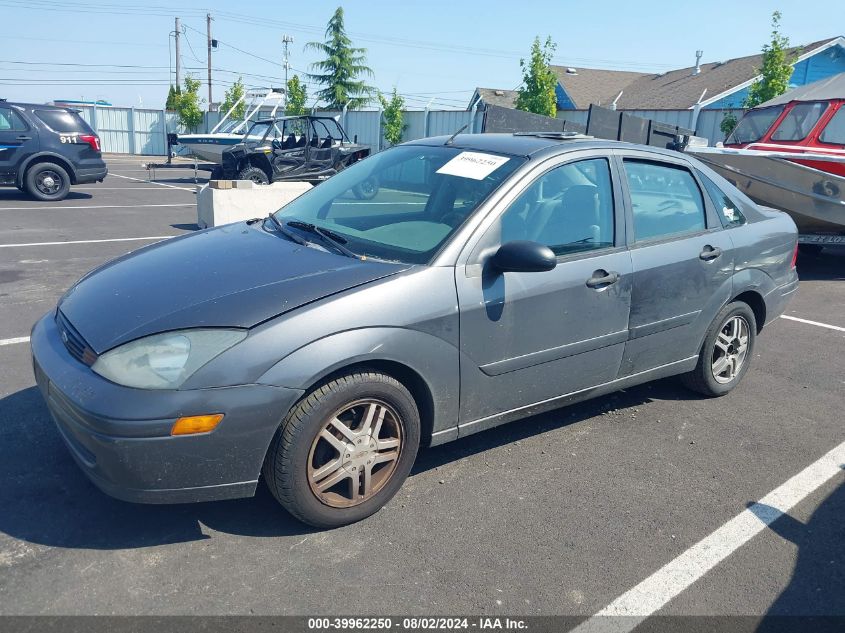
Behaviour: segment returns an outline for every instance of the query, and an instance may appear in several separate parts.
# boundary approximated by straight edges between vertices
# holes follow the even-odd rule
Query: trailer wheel
[[[257,184],[265,185],[269,184],[269,179],[266,173],[260,168],[251,165],[238,172],[238,180],[249,180]]]
[[[224,177],[224,171],[222,166],[217,166],[212,169],[209,180],[222,180]]]

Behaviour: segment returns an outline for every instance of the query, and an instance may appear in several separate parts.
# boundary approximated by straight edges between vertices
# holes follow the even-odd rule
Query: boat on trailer
[[[799,242],[803,245],[818,245],[845,244],[845,73],[792,90],[748,111],[721,147],[687,147],[688,151],[710,166],[756,202],[785,211],[793,218],[799,230]]]
[[[275,115],[280,105],[284,104],[284,93],[272,90],[259,93],[252,92],[243,94],[209,133],[191,134],[176,134],[176,144],[184,146],[193,154],[203,160],[218,164],[222,164],[222,152],[243,141],[245,132],[254,117],[259,118],[264,117],[266,113],[260,110],[267,106],[272,106],[270,113],[271,117]],[[246,110],[246,114],[243,119],[236,119],[230,118],[233,112],[246,98],[251,96],[252,100]]]

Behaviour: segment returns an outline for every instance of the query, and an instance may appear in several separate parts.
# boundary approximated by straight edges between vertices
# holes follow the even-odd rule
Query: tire
[[[212,169],[208,180],[222,180],[224,175],[224,171],[222,166],[217,166]]]
[[[393,497],[407,477],[415,460],[420,440],[420,421],[417,406],[410,392],[393,377],[375,371],[360,371],[340,376],[315,387],[289,412],[272,441],[263,468],[263,476],[272,494],[288,512],[304,523],[320,528],[333,528],[361,520],[375,513]],[[366,432],[368,414],[373,421]],[[335,439],[327,441],[326,430]],[[339,421],[345,431],[335,424]]]
[[[372,200],[378,193],[380,188],[378,180],[376,177],[370,177],[354,187],[352,190],[354,196],[360,200]]]
[[[31,166],[24,175],[24,185],[27,192],[33,197],[42,201],[61,201],[68,195],[70,188],[70,177],[65,169],[55,163],[43,162]]]
[[[745,374],[752,358],[757,331],[757,326],[754,313],[746,303],[737,301],[727,305],[720,311],[707,331],[695,369],[681,376],[683,383],[689,388],[708,397],[716,397],[725,395],[734,389]]]
[[[238,180],[250,180],[255,183],[265,185],[269,184],[269,179],[263,170],[254,166],[248,166],[240,171],[238,174]]]

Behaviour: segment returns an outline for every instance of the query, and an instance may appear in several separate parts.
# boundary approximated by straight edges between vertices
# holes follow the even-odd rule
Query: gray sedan
[[[114,260],[81,279],[33,328],[31,340],[36,380],[71,454],[93,482],[110,495],[136,502],[171,503],[251,496],[262,478],[283,507],[308,524],[329,528],[359,520],[381,508],[401,487],[421,446],[436,445],[542,411],[677,373],[689,387],[710,397],[729,393],[748,370],[758,333],[783,311],[796,286],[796,227],[786,214],[759,207],[707,167],[684,154],[632,145],[550,135],[488,135],[433,138],[398,146],[353,165],[270,216],[167,240]],[[365,184],[374,194],[365,199],[353,193]]]

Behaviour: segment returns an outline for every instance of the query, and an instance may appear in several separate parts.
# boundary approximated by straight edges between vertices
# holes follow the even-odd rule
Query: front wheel
[[[757,328],[755,316],[750,307],[744,302],[734,302],[725,306],[716,317],[707,332],[695,369],[682,377],[683,382],[691,389],[709,397],[715,397],[725,395],[735,388],[746,372],[752,355],[756,337]]]
[[[60,201],[66,197],[70,189],[70,178],[66,170],[57,164],[44,162],[36,164],[28,169],[24,178],[24,184],[28,193],[35,198],[42,201]]]
[[[269,179],[266,173],[260,168],[253,166],[248,166],[240,171],[238,174],[238,180],[249,180],[257,184],[265,185],[269,183]]]
[[[378,372],[362,371],[340,376],[314,389],[290,411],[271,444],[263,469],[264,478],[274,497],[293,515],[305,523],[322,528],[336,527],[363,519],[379,510],[393,497],[407,477],[414,462],[420,441],[420,419],[415,401],[406,388],[393,377]]]

